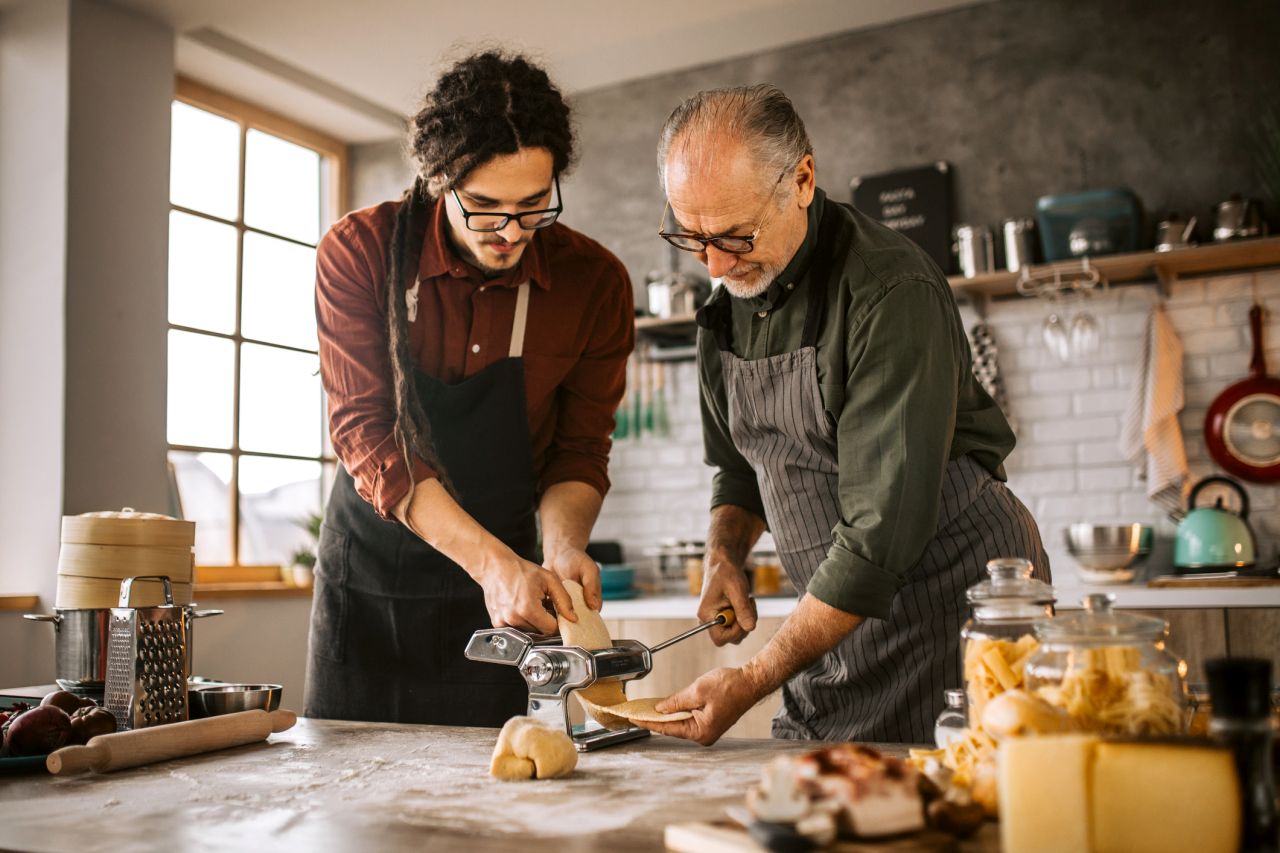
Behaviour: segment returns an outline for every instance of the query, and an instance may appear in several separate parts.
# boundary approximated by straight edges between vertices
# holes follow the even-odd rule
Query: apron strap
[[[527,320],[530,284],[527,280],[518,287],[516,308],[513,323],[509,353],[509,357],[518,358],[522,356]]]

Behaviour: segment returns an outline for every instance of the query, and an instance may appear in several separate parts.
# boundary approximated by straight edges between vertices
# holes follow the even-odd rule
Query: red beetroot
[[[69,715],[60,708],[51,705],[37,707],[23,713],[8,724],[5,740],[5,744],[8,754],[15,757],[47,754],[62,747],[68,742],[71,734],[71,721]]]

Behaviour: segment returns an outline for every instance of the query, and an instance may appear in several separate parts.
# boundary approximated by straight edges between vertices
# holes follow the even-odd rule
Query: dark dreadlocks
[[[396,407],[395,436],[406,457],[415,453],[437,472],[446,490],[454,491],[435,449],[431,428],[417,392],[410,351],[405,293],[412,281],[427,222],[427,201],[462,182],[473,170],[497,156],[513,154],[522,148],[545,148],[552,154],[554,174],[562,174],[572,164],[575,151],[569,108],[545,71],[521,56],[489,50],[461,60],[443,74],[412,121],[411,154],[420,167],[413,187],[407,191],[396,215],[389,250],[386,289],[389,351]]]

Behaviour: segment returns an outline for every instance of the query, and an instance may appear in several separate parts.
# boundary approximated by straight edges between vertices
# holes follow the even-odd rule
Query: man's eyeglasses
[[[720,251],[733,254],[745,254],[753,251],[755,239],[768,221],[772,203],[783,178],[789,170],[784,169],[775,182],[772,192],[757,218],[759,223],[750,235],[740,236],[720,236],[706,237],[684,232],[670,232],[663,230],[670,207],[669,201],[665,204],[658,234],[670,244],[685,251],[701,253],[706,251],[707,244],[715,246]]]
[[[547,227],[554,223],[563,210],[557,176],[554,180],[554,192],[555,206],[551,208],[518,213],[496,212],[474,212],[466,210],[455,188],[450,190],[464,219],[467,229],[476,232],[495,232],[504,230],[512,219],[516,220],[522,229],[533,230]]]

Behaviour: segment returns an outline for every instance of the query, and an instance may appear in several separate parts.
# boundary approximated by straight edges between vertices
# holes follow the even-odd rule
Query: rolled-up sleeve
[[[701,418],[704,443],[704,461],[715,469],[712,484],[711,509],[723,505],[733,505],[746,509],[767,522],[756,473],[748,461],[737,449],[730,434],[727,397],[723,380],[723,370],[714,334],[706,329],[698,329],[698,363]]]
[[[601,298],[583,351],[556,390],[557,417],[553,436],[539,480],[542,491],[559,482],[577,481],[588,484],[604,496],[609,489],[608,464],[615,414],[625,390],[627,360],[635,345],[634,298],[629,276],[620,261],[610,255],[596,283]]]
[[[862,318],[850,318],[846,347],[848,368],[844,402],[837,423],[841,519],[833,531],[833,544],[808,586],[808,592],[833,607],[865,617],[887,618],[894,596],[936,532],[942,480],[949,457],[963,360],[957,356],[961,335],[952,304],[939,291],[940,283],[926,279],[905,279],[890,284]]]
[[[393,511],[412,486],[405,455],[394,437],[395,408],[387,341],[385,305],[380,295],[385,285],[385,245],[371,229],[344,218],[327,233],[317,247],[316,312],[322,384],[328,399],[330,436],[336,454],[355,481],[357,492],[386,520],[394,520]],[[420,459],[412,456],[414,482],[436,477],[435,472]]]

